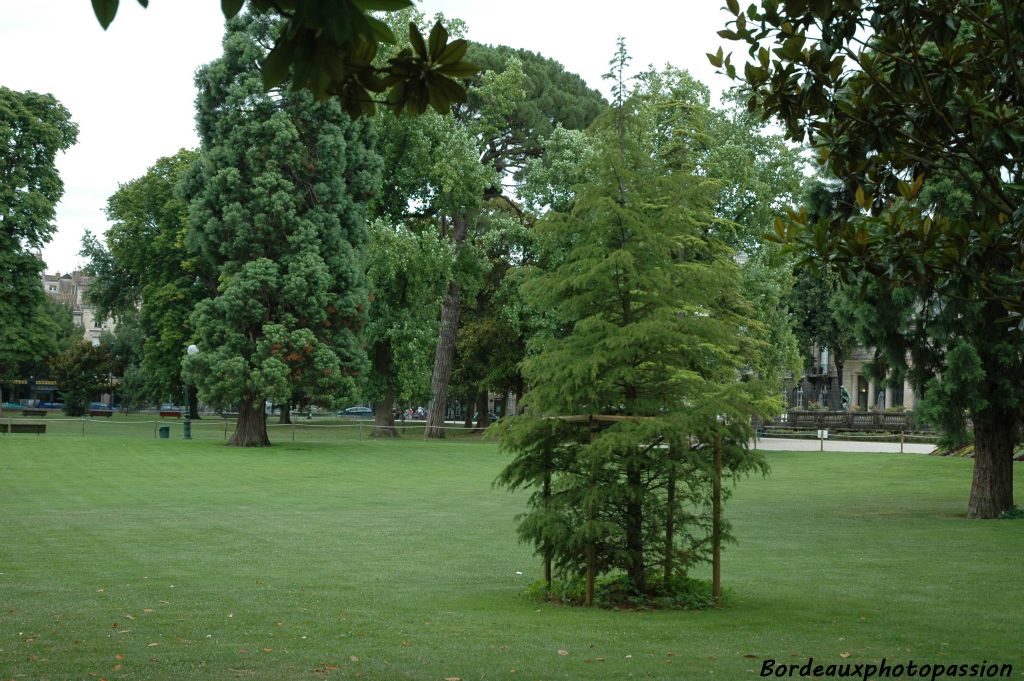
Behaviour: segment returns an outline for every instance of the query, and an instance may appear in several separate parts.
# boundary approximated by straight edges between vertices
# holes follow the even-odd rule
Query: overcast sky
[[[103,233],[108,225],[103,211],[107,198],[123,183],[142,175],[158,158],[198,144],[193,121],[193,74],[197,67],[219,56],[223,20],[217,0],[152,0],[146,11],[131,0],[122,0],[117,18],[106,33],[96,23],[89,0],[0,0],[0,83],[8,88],[54,94],[69,110],[80,131],[77,145],[57,159],[66,192],[56,211],[58,231],[44,252],[48,272],[66,272],[84,264],[78,254],[85,229]],[[721,0],[636,0],[626,4],[593,2],[589,0],[518,0],[512,4],[487,0],[421,0],[420,7],[428,16],[437,12],[466,21],[470,40],[530,49],[556,60],[608,95],[600,75],[606,72],[619,35],[625,36],[635,70],[669,63],[688,70],[718,93],[729,84],[709,66],[704,52],[714,52],[721,42],[716,33],[728,18]],[[617,13],[601,13],[604,6]]]

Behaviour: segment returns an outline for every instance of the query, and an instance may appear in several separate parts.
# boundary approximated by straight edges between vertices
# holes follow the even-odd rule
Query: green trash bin
[[[160,439],[169,439],[170,435],[170,426],[159,426],[159,435]]]

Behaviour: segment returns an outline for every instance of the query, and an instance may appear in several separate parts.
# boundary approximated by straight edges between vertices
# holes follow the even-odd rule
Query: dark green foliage
[[[202,262],[191,258],[185,248],[188,202],[177,194],[177,187],[199,157],[197,151],[181,150],[173,156],[161,158],[141,177],[124,184],[107,201],[107,216],[113,223],[104,236],[105,245],[88,232],[83,242],[82,255],[90,259],[85,271],[95,277],[87,294],[99,317],[114,316],[119,322],[118,337],[135,337],[137,361],[123,361],[123,375],[133,377],[127,385],[133,403],[177,402],[182,399],[184,387],[181,377],[181,362],[192,331],[188,319],[195,304],[213,291],[216,281],[210,270],[201,270]],[[120,331],[126,324],[131,328]]]
[[[65,350],[52,358],[50,362],[50,371],[63,397],[65,413],[70,416],[80,416],[87,413],[94,395],[109,386],[109,374],[111,367],[111,359],[109,348],[104,346],[95,347],[90,343],[79,338]]]
[[[1024,293],[1024,165],[1024,78],[1019,52],[1024,35],[1024,9],[1019,2],[946,0],[923,3],[883,0],[837,3],[764,1],[743,15],[737,3],[729,5],[736,19],[720,36],[745,43],[753,60],[742,69],[753,107],[778,118],[793,141],[809,140],[826,169],[843,184],[837,219],[810,221],[806,212],[792,214],[788,226],[780,221],[775,238],[793,243],[806,256],[830,267],[889,323],[903,315],[904,327],[887,323],[869,327],[896,374],[906,370],[916,386],[924,387],[926,378],[952,376],[969,383],[935,388],[924,396],[925,408],[953,436],[962,436],[963,406],[974,426],[976,453],[968,516],[991,519],[1013,505],[1012,447],[1018,435],[1024,401]],[[710,60],[735,78],[738,70],[719,50]],[[963,363],[969,353],[977,356],[976,371]]]
[[[710,582],[679,575],[674,575],[666,587],[660,575],[652,574],[648,581],[649,594],[639,595],[625,576],[619,575],[604,577],[595,582],[594,606],[627,610],[636,609],[659,609],[700,610],[712,608],[715,604]],[[582,577],[555,580],[550,584],[542,580],[534,582],[527,587],[526,594],[537,600],[568,605],[584,605],[586,598],[586,582]]]
[[[437,329],[437,308],[451,274],[451,247],[430,230],[416,232],[378,220],[370,223],[370,236],[366,259],[372,295],[367,324],[363,336],[372,364],[365,388],[366,397],[372,402],[384,406],[380,413],[392,421],[395,405],[421,405],[429,399],[429,379]]]
[[[665,96],[655,107],[641,96],[630,97],[619,80],[614,111],[594,125],[594,149],[568,211],[548,213],[537,225],[539,237],[561,246],[561,254],[524,283],[524,295],[549,312],[554,332],[538,338],[534,354],[524,360],[527,414],[499,424],[503,449],[517,456],[498,480],[502,486],[534,488],[529,512],[521,519],[520,534],[565,577],[623,572],[635,595],[651,596],[648,574],[659,566],[668,580],[684,573],[708,551],[712,470],[707,444],[724,434],[733,456],[726,456],[726,472],[758,469],[760,458],[746,450],[750,414],[766,387],[756,381],[738,382],[742,372],[761,345],[749,331],[753,326],[732,251],[712,231],[718,183],[698,175],[675,153],[662,153],[671,143],[671,128],[660,127],[661,112],[674,106],[685,109],[688,102]],[[612,71],[620,76],[626,56],[622,45]]]
[[[71,147],[77,139],[78,128],[70,119],[70,114],[53,96],[27,92],[16,92],[0,85],[0,380],[11,376],[25,363],[43,362],[55,349],[54,329],[40,281],[43,263],[34,253],[53,237],[55,206],[63,193],[63,186],[54,163],[57,153]]]
[[[466,92],[461,80],[476,73],[477,67],[463,59],[468,47],[466,40],[449,41],[446,29],[437,22],[426,41],[413,23],[408,28],[412,46],[391,57],[386,64],[374,64],[379,45],[396,43],[396,36],[388,25],[373,15],[373,11],[395,12],[413,6],[410,0],[248,0],[251,12],[269,13],[283,20],[283,29],[272,37],[272,48],[259,57],[261,80],[268,91],[289,81],[293,90],[307,89],[319,100],[334,96],[342,108],[354,118],[375,112],[376,103],[386,104],[394,113],[423,114],[428,105],[440,113],[447,113],[452,104],[466,101]],[[92,0],[94,13],[105,30],[116,16],[119,0]],[[234,18],[242,9],[246,0],[220,0],[225,18]],[[384,101],[375,100],[374,94],[386,93]],[[137,0],[145,8],[149,0]]]
[[[567,72],[561,64],[534,52],[502,46],[483,45],[472,43],[468,52],[469,58],[481,68],[480,74],[471,80],[466,104],[455,108],[455,117],[471,125],[479,125],[479,120],[492,125],[490,137],[484,140],[481,161],[495,168],[501,174],[512,171],[518,180],[526,160],[541,156],[544,141],[559,127],[569,130],[583,130],[602,112],[607,109],[607,103],[597,91],[588,87],[583,79],[575,73]],[[521,87],[524,95],[509,100],[500,111],[495,111],[493,89],[486,86],[511,66],[522,71]]]
[[[377,190],[380,162],[372,150],[373,136],[367,121],[353,122],[335,101],[316,102],[306,90],[264,93],[256,66],[269,42],[281,28],[265,16],[249,15],[230,20],[224,42],[224,56],[198,71],[197,121],[203,152],[183,187],[191,199],[189,244],[202,271],[216,272],[217,294],[198,303],[191,318],[201,352],[186,363],[204,401],[219,406],[238,404],[241,414],[232,444],[255,447],[268,444],[262,405],[266,399],[283,404],[299,392],[313,402],[334,406],[355,391],[354,377],[366,371],[366,356],[358,335],[364,324],[369,295],[362,259],[367,238],[363,203]]]

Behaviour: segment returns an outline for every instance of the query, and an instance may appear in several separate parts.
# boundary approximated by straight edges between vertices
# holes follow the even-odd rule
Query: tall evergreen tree
[[[720,414],[734,411],[729,404],[760,399],[765,387],[757,382],[738,383],[749,357],[761,348],[749,329],[756,325],[741,294],[741,278],[731,250],[711,230],[719,185],[658,152],[655,144],[669,140],[639,99],[631,97],[623,76],[628,57],[621,42],[613,67],[615,110],[595,124],[595,150],[569,212],[550,212],[536,227],[541,234],[564,245],[561,260],[526,282],[524,294],[550,309],[558,328],[523,365],[530,389],[524,399],[529,415],[510,420],[502,446],[518,455],[498,480],[512,487],[537,485],[552,491],[535,498],[520,531],[567,573],[623,571],[637,593],[649,593],[648,574],[659,552],[672,572],[685,570],[704,534],[689,527],[694,541],[681,548],[676,542],[686,534],[683,498],[705,509],[710,498],[708,457],[697,457],[687,470],[685,452],[698,446]],[[737,427],[727,468],[735,470],[757,466],[757,459],[745,451],[747,424],[734,418]],[[581,418],[591,431],[571,437],[550,422],[568,415]],[[665,496],[666,487],[680,494]]]
[[[365,122],[352,122],[335,101],[315,102],[309,92],[286,90],[264,92],[257,64],[280,27],[266,15],[250,14],[228,21],[223,57],[198,70],[197,124],[202,144],[202,156],[185,187],[191,199],[189,244],[203,264],[218,274],[217,294],[198,303],[192,317],[200,353],[187,360],[186,369],[197,382],[202,399],[217,405],[238,404],[240,417],[230,445],[268,446],[264,401],[286,402],[298,388],[317,402],[332,405],[354,390],[353,377],[366,371],[366,358],[358,335],[364,323],[369,293],[362,261],[366,238],[364,203],[378,187],[380,162],[372,151],[372,131]]]

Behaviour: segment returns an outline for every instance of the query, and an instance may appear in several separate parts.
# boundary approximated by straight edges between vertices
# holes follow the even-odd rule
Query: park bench
[[[89,415],[93,417],[111,417],[113,413],[113,410],[91,410],[89,411]]]
[[[179,410],[163,410],[159,411],[159,417],[178,418],[182,417],[182,412]]]
[[[0,433],[25,433],[44,434],[46,431],[46,424],[38,423],[0,423]]]
[[[28,417],[44,417],[47,415],[47,411],[43,409],[22,409],[22,415]]]

